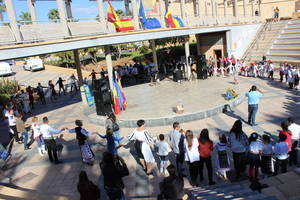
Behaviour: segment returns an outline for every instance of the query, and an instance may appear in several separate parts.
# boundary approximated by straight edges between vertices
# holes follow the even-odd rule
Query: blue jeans
[[[255,124],[255,120],[256,114],[258,110],[258,104],[249,104],[248,107],[248,122],[250,125],[254,125]]]
[[[120,139],[121,138],[121,134],[119,129],[118,131],[114,131],[113,134],[113,135],[116,139]],[[115,141],[115,145],[118,146],[121,144],[121,141]]]
[[[28,132],[22,132],[23,141],[24,147],[24,149],[27,148],[28,144]]]
[[[110,200],[125,200],[125,196],[122,189],[120,188],[105,188],[107,195],[108,196]]]

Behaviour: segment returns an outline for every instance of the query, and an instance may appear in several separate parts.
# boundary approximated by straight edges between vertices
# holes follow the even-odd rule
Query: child
[[[43,154],[47,152],[45,148],[45,145],[43,137],[41,132],[40,131],[40,126],[38,124],[38,117],[34,116],[32,119],[32,123],[31,128],[33,132],[33,137],[37,143],[38,145],[38,151],[41,156],[43,156]]]
[[[214,185],[215,183],[212,176],[213,174],[212,165],[211,156],[213,149],[213,142],[210,140],[209,135],[208,129],[203,129],[200,134],[199,140],[199,144],[198,149],[200,156],[200,170],[199,168],[200,176],[200,181],[204,180],[203,179],[203,171],[204,163],[205,163],[207,168],[209,181],[209,185]]]
[[[163,139],[165,138],[163,134],[160,134],[159,137],[159,141],[156,142],[155,145],[156,146],[158,150],[157,153],[160,158],[160,173],[164,174],[165,176],[166,172],[166,169],[168,165],[168,155],[171,150],[169,144]]]
[[[279,167],[281,167],[281,172],[284,173],[287,171],[288,158],[289,156],[288,154],[289,150],[287,142],[285,142],[287,137],[287,136],[283,134],[279,134],[279,142],[275,144],[274,151],[276,161],[275,162],[274,171],[274,175],[277,175],[279,170]]]
[[[229,158],[227,153],[228,149],[226,136],[223,133],[219,138],[219,142],[215,145],[215,149],[217,153],[216,166],[217,170],[217,174],[224,178],[225,180],[229,180],[227,178],[227,171],[230,171],[230,163]]]
[[[263,135],[262,138],[263,142],[262,147],[261,164],[261,172],[266,176],[271,174],[273,170],[272,153],[273,155],[273,146],[270,142],[270,137],[267,135]]]
[[[258,179],[258,172],[260,165],[260,155],[262,152],[262,143],[259,141],[257,141],[258,137],[258,133],[253,132],[249,138],[249,176],[250,180],[253,181]]]
[[[114,137],[113,134],[113,130],[111,128],[107,128],[106,130],[106,134],[107,135],[103,136],[99,134],[98,135],[102,138],[107,140],[107,150],[114,155],[117,155],[117,149],[121,147],[123,145],[116,146],[116,143],[114,142],[118,142],[119,143],[123,138],[124,137],[118,138]]]

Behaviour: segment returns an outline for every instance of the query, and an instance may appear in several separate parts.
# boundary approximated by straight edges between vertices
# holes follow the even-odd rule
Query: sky
[[[95,18],[98,14],[96,1],[82,0],[72,0],[71,6],[72,8],[72,14],[75,19],[90,18]],[[47,15],[49,10],[54,8],[58,8],[55,0],[48,0],[50,1],[44,0],[37,0],[36,5],[35,3],[36,9],[36,13],[38,21],[48,21],[48,19]],[[25,0],[13,0],[16,12],[16,15],[19,20],[19,17],[22,12],[29,12],[27,5],[27,1]],[[115,10],[119,9],[124,10],[125,10],[123,1],[112,1],[111,3]],[[104,5],[104,12],[106,13],[107,6],[107,2],[105,0]],[[8,19],[6,13],[4,13],[4,21],[8,21]]]

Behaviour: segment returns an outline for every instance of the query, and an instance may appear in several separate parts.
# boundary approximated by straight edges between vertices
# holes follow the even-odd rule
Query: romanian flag
[[[176,17],[171,14],[170,8],[168,8],[167,13],[165,15],[166,21],[169,27],[171,28],[175,28],[184,27],[184,25],[182,21],[179,17]]]
[[[113,92],[114,104],[114,108],[115,114],[119,114],[122,110],[125,110],[127,105],[126,98],[121,85],[120,80],[114,80],[113,85]]]
[[[132,30],[134,30],[134,27],[131,20],[133,19],[129,18],[124,18],[120,19],[120,18],[115,11],[110,2],[111,1],[108,1],[107,12],[107,20],[112,23],[113,23],[115,27],[117,32],[127,31]]]

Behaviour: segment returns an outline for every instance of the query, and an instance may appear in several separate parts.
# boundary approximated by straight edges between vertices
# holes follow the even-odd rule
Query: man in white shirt
[[[299,125],[295,123],[293,118],[289,117],[291,118],[288,118],[288,122],[289,126],[288,125],[288,130],[291,131],[292,135],[292,149],[290,153],[290,157],[289,162],[290,165],[297,165],[298,161],[297,160],[297,149],[299,145],[300,135],[300,125]]]
[[[19,138],[17,129],[16,124],[16,117],[14,113],[14,111],[15,110],[11,109],[6,116],[8,119],[9,126],[10,130],[10,138],[12,139],[14,136],[16,143],[17,141],[20,145],[22,143]]]
[[[288,146],[286,142],[285,141],[287,137],[283,134],[279,134],[279,142],[275,144],[274,150],[274,154],[276,159],[274,167],[274,175],[277,175],[279,171],[279,166],[281,169],[281,173],[283,173],[287,172],[288,156],[289,158],[288,151]]]
[[[173,125],[173,130],[170,132],[169,137],[169,143],[172,149],[175,154],[176,158],[176,163],[177,171],[179,175],[185,175],[183,174],[184,168],[183,170],[184,154],[184,147],[183,142],[184,138],[180,131],[181,128],[179,123],[178,122],[174,122]]]
[[[48,152],[49,159],[51,163],[57,164],[62,163],[62,162],[58,160],[57,153],[57,148],[55,140],[53,136],[54,134],[58,134],[65,130],[67,128],[59,129],[55,129],[48,125],[49,123],[49,121],[47,117],[44,117],[43,119],[43,123],[40,127],[40,131],[43,136]]]

